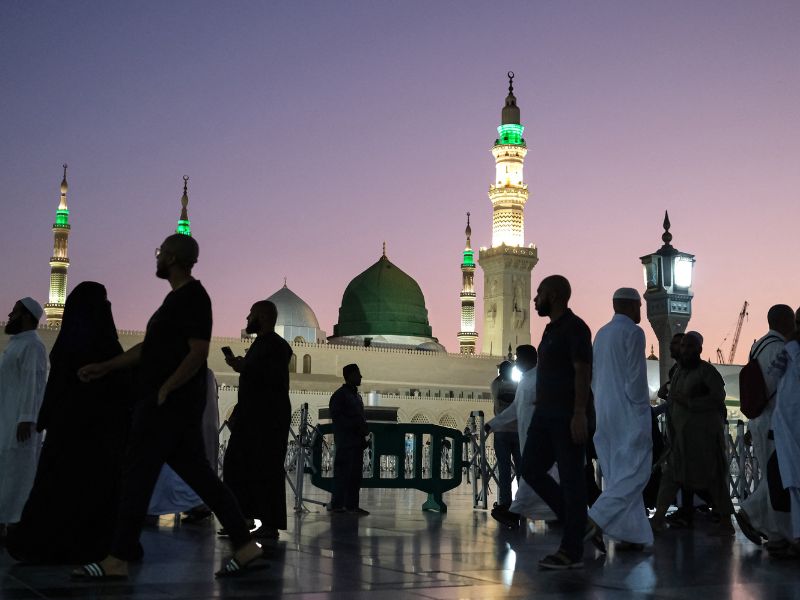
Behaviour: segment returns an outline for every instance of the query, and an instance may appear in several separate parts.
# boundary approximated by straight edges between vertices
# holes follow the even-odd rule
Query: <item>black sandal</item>
[[[107,574],[103,568],[99,563],[92,562],[82,566],[79,569],[73,570],[70,576],[72,580],[81,580],[85,581],[89,580],[96,581],[114,581],[127,580],[129,575],[117,574]]]
[[[262,551],[261,553],[244,564],[234,557],[225,562],[220,570],[215,573],[215,578],[228,578],[239,577],[251,572],[258,570],[264,570],[269,568],[269,564],[254,565],[255,561],[268,560],[268,554]]]

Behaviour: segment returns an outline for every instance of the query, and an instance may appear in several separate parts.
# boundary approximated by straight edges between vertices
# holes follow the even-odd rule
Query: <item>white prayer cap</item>
[[[638,291],[636,289],[627,287],[623,287],[616,290],[613,295],[613,300],[641,301],[641,298]]]
[[[685,334],[686,336],[690,336],[696,339],[702,347],[703,341],[703,337],[699,332],[695,331],[690,331]]]
[[[19,300],[38,322],[40,320],[44,312],[42,307],[37,301],[30,297],[26,297]]]

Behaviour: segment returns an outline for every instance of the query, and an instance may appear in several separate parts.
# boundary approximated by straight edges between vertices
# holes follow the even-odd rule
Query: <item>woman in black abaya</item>
[[[111,375],[86,384],[78,380],[77,371],[83,365],[104,361],[122,353],[105,287],[97,282],[82,282],[70,293],[66,301],[61,329],[50,354],[50,371],[36,429],[46,433],[34,484],[19,524],[10,531],[6,549],[17,560],[36,563],[83,563],[107,554],[112,536],[117,503],[118,480],[129,420],[128,388],[130,383],[126,375]]]

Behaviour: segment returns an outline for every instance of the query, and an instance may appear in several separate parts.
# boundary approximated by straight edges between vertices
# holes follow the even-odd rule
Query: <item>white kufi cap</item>
[[[30,297],[24,297],[20,301],[25,307],[34,317],[38,321],[40,320],[44,312],[42,307],[37,301]]]
[[[623,287],[616,290],[613,295],[613,300],[641,301],[641,298],[638,291],[636,289],[627,287]]]

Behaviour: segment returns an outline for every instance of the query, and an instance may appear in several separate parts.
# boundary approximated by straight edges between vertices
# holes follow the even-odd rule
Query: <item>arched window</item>
[[[421,413],[417,413],[413,415],[411,419],[411,423],[425,424],[430,422],[427,416]]]
[[[291,373],[295,373],[297,370],[297,360],[296,355],[292,354],[292,355],[289,362],[288,371]]]
[[[310,374],[311,372],[311,357],[308,353],[303,356],[303,370],[302,372],[306,374]]]
[[[457,423],[454,417],[448,414],[444,414],[439,420],[439,425],[451,428],[458,429]]]

